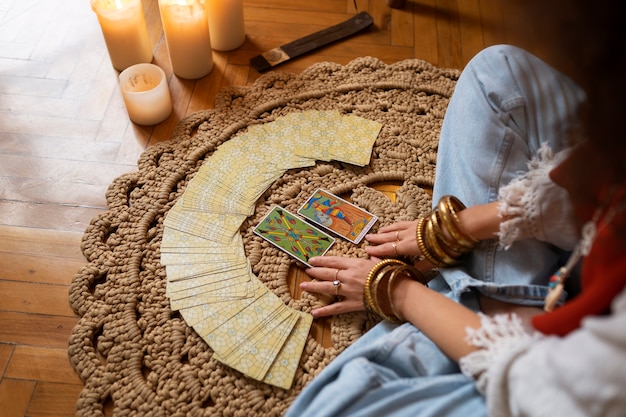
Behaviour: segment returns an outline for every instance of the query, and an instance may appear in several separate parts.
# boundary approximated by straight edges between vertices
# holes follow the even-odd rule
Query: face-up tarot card
[[[353,204],[329,192],[322,189],[317,189],[313,194],[298,211],[299,214],[316,224],[356,244],[358,244],[378,219],[376,216]]]
[[[258,235],[290,255],[308,266],[312,266],[308,262],[311,257],[324,255],[334,242],[335,239],[312,225],[305,222],[283,208],[278,206],[274,206],[256,227],[253,232]]]

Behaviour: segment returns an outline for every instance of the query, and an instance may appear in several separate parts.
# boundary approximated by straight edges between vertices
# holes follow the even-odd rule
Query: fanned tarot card
[[[343,115],[337,111],[305,111],[291,113],[264,124],[250,125],[247,130],[221,144],[199,169],[165,218],[161,250],[161,262],[165,267],[167,278],[166,294],[172,309],[177,311],[213,349],[215,358],[250,377],[286,389],[292,385],[313,319],[310,314],[289,308],[254,275],[244,250],[240,227],[254,212],[258,198],[287,170],[314,166],[317,160],[335,160],[360,166],[369,164],[373,145],[382,127],[380,123],[351,115]],[[334,238],[280,207],[274,207],[255,230],[257,234],[306,265],[311,257],[325,254],[334,242]]]
[[[324,255],[333,244],[335,239],[312,225],[305,222],[283,208],[278,206],[274,206],[255,228],[253,232],[308,266],[312,266],[308,263],[311,257]]]
[[[378,217],[355,205],[329,192],[318,188],[298,211],[299,214],[307,219],[353,243],[358,244],[379,218]]]

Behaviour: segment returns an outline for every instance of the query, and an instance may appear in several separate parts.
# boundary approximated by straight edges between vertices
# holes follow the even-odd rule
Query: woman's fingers
[[[302,282],[299,287],[303,290],[310,293],[325,294],[334,297],[335,302],[326,306],[313,310],[313,316],[319,317],[364,310],[363,297],[363,289],[365,280],[372,267],[384,257],[412,256],[421,254],[417,245],[416,234],[417,221],[405,221],[382,227],[376,234],[369,234],[365,237],[371,245],[364,247],[371,259],[330,256],[313,257],[308,262],[313,266],[305,271],[314,280]]]
[[[366,252],[371,256],[384,257],[411,256],[420,254],[416,239],[416,232],[417,221],[410,222],[406,221],[393,224],[380,229],[378,233],[374,234],[368,234],[365,239],[373,245],[365,247]]]
[[[379,229],[378,233],[369,234],[365,237],[368,242],[375,244],[380,244],[394,241],[409,237],[410,235],[414,233],[417,222],[415,221],[410,222],[406,221],[402,221]]]
[[[371,269],[381,259],[375,258],[368,259],[326,256],[313,258],[309,261],[313,267],[306,270],[307,274],[315,280],[300,283],[300,288],[304,291],[311,293],[326,294],[335,297],[336,301],[332,304],[313,311],[313,315],[317,317],[364,310],[363,299],[363,290],[365,278]]]

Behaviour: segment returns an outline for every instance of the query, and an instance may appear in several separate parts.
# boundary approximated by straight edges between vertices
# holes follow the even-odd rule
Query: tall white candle
[[[152,61],[152,50],[149,39],[141,0],[91,0],[91,6],[98,18],[112,64],[115,69],[121,71],[134,64],[141,63],[148,63]]]
[[[213,62],[210,37],[206,15],[203,5],[197,0],[159,0],[159,8],[173,72],[181,78],[192,79],[200,78],[208,74],[213,69]]]
[[[165,72],[159,67],[155,65],[142,63],[134,65],[123,71],[119,76],[120,87],[123,97],[130,119],[134,122],[141,125],[153,125],[162,122],[171,114],[172,108],[172,103]]]
[[[228,51],[236,49],[244,43],[245,39],[243,4],[243,0],[205,0],[205,5],[209,26],[212,48],[218,51]]]

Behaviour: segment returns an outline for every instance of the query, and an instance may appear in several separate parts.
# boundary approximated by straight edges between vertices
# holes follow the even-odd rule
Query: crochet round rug
[[[215,108],[190,115],[180,122],[170,141],[148,148],[139,159],[137,171],[117,178],[106,191],[108,210],[92,220],[83,237],[82,250],[89,263],[74,276],[69,295],[71,306],[80,318],[69,340],[69,359],[85,384],[77,403],[77,415],[104,416],[105,404],[112,404],[114,415],[187,416],[281,416],[299,392],[326,365],[377,321],[366,313],[343,314],[332,319],[331,330],[333,346],[325,348],[309,335],[292,387],[288,391],[250,379],[214,359],[210,348],[168,304],[165,269],[159,262],[164,217],[206,159],[223,143],[255,124],[268,123],[291,112],[311,110],[336,110],[344,114],[352,114],[382,123],[382,130],[374,145],[370,163],[365,168],[337,162],[318,162],[314,167],[288,171],[258,199],[255,213],[240,227],[245,250],[255,275],[291,308],[308,312],[325,301],[306,292],[297,300],[290,293],[288,285],[289,268],[296,268],[287,256],[264,242],[251,231],[269,207],[277,204],[294,213],[318,187],[347,198],[380,218],[373,230],[396,221],[411,220],[431,209],[428,191],[433,185],[439,130],[460,71],[438,68],[420,60],[407,60],[389,65],[371,57],[357,59],[344,66],[331,63],[317,63],[298,75],[278,71],[261,76],[252,86],[223,89],[216,99]],[[337,241],[330,254],[365,257],[364,244]],[[399,185],[395,203],[374,187],[377,183],[393,181]]]

